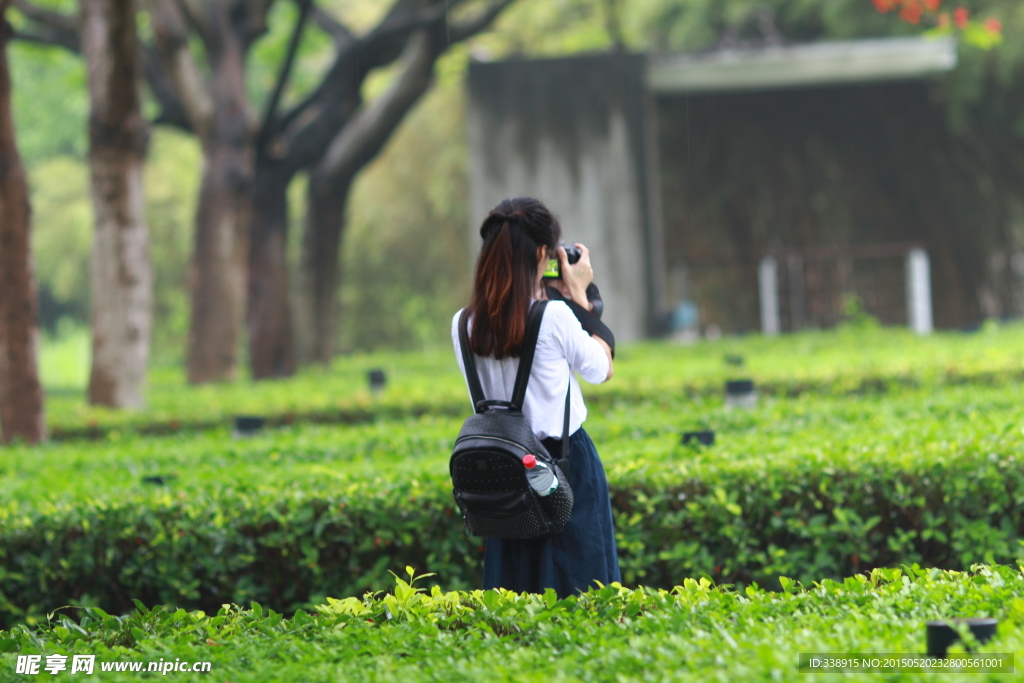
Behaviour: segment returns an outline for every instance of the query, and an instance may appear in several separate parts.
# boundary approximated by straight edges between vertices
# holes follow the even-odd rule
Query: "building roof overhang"
[[[661,94],[758,90],[916,79],[952,70],[957,64],[956,40],[950,36],[873,39],[758,48],[722,49],[706,53],[651,57],[647,74],[648,85],[653,92]]]

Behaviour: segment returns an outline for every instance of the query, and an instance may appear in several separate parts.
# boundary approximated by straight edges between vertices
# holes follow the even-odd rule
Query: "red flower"
[[[932,12],[936,12],[942,0],[925,0],[925,5],[928,11]]]
[[[1002,31],[1002,22],[998,19],[993,18],[986,21],[985,24],[986,29],[991,33],[996,34],[1000,34]]]
[[[894,0],[872,0],[876,8],[876,10],[883,13],[888,12],[893,9],[894,5]]]
[[[948,12],[942,12],[938,17],[938,26],[941,28],[947,28],[950,23],[950,16]]]
[[[958,7],[953,14],[954,21],[958,29],[964,29],[968,21],[969,13],[967,9],[963,7]]]
[[[922,10],[920,5],[908,5],[901,10],[899,14],[900,19],[911,24],[916,24],[920,21]]]

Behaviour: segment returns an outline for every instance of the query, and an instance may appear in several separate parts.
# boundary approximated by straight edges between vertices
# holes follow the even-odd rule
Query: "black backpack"
[[[523,348],[511,401],[485,399],[469,343],[467,312],[463,311],[459,323],[459,339],[469,387],[476,413],[465,421],[456,441],[450,461],[454,497],[463,515],[466,533],[486,537],[523,540],[546,537],[558,533],[568,521],[573,507],[573,494],[567,477],[568,463],[569,393],[566,397],[562,439],[562,458],[556,461],[534,433],[522,407],[531,371],[541,322],[547,301],[538,301],[529,310]],[[523,459],[528,453],[550,468],[558,480],[558,487],[547,496],[540,496],[529,483]]]

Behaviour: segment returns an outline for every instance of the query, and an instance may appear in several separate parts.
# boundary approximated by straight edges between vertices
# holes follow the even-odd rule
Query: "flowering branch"
[[[871,0],[877,11],[883,13],[897,11],[900,20],[916,25],[925,19],[936,26],[928,33],[932,35],[944,35],[959,31],[966,42],[986,50],[1002,43],[1002,22],[997,18],[990,18],[982,22],[972,18],[967,8],[958,5],[952,12],[941,9],[943,0]]]

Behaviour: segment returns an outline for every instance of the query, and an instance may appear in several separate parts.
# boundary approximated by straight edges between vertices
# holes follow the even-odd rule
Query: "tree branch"
[[[516,0],[495,0],[477,17],[461,24],[445,26],[448,11],[460,4],[462,0],[439,1],[411,16],[401,17],[397,11],[404,2],[398,0],[379,27],[365,38],[364,44],[370,46],[388,41],[410,31],[401,59],[405,67],[388,91],[368,106],[362,106],[331,144],[315,173],[340,179],[351,176],[375,156],[409,111],[431,84],[434,63],[449,45],[467,38],[485,29],[506,8]]]
[[[26,0],[13,0],[12,5],[32,24],[29,30],[16,32],[14,37],[19,40],[48,46],[61,47],[75,54],[81,54],[81,41],[78,17],[39,7]],[[146,82],[162,110],[153,123],[175,126],[186,131],[193,131],[192,125],[160,62],[157,53],[152,47],[139,43]]]
[[[243,35],[243,40],[246,50],[259,38],[267,33],[268,29],[267,17],[271,7],[275,0],[248,0],[248,8],[247,23]]]
[[[317,5],[313,4],[311,18],[318,27],[333,38],[336,46],[340,47],[355,40],[354,34],[342,23],[330,15]]]
[[[278,106],[285,87],[290,77],[303,32],[312,7],[312,0],[295,0],[299,7],[299,14],[288,45],[286,56],[273,91],[267,103],[257,139],[256,147],[257,153],[263,153],[265,144],[270,136]]]
[[[161,63],[160,58],[155,48],[140,42],[139,47],[142,58],[143,74],[152,94],[159,104],[161,109],[153,123],[161,125],[168,125],[176,127],[188,132],[194,132],[189,117],[168,76]]]
[[[69,33],[78,33],[79,21],[77,15],[70,15],[39,7],[28,0],[12,0],[11,5],[29,19],[35,22],[53,27]]]
[[[171,0],[177,9],[184,27],[189,26],[193,28],[205,45],[209,46],[215,36],[214,19],[217,4],[223,0]]]
[[[455,43],[463,41],[473,36],[487,28],[500,14],[503,11],[512,4],[516,0],[496,0],[490,4],[488,8],[481,13],[479,17],[450,27],[449,36],[449,43]]]
[[[401,58],[406,67],[386,93],[367,106],[361,107],[331,144],[315,173],[323,178],[335,179],[350,177],[376,155],[412,106],[430,85],[433,65],[438,53],[434,48],[428,30],[419,30],[411,36]]]
[[[446,7],[443,0],[437,0],[426,10],[419,11],[409,8],[410,0],[397,0],[383,20],[371,32],[340,49],[322,81],[313,92],[284,115],[280,127],[286,128],[296,121],[306,118],[307,110],[319,103],[337,100],[347,88],[354,88],[357,94],[360,85],[368,72],[375,68],[391,63],[401,55],[410,34],[416,30],[444,20]]]
[[[42,30],[37,33],[29,31],[12,31],[12,38],[19,41],[51,47],[61,47],[75,54],[80,54],[80,45],[77,43],[70,43],[59,36],[54,35],[48,31]]]
[[[188,28],[180,6],[175,0],[150,0],[150,13],[156,38],[156,52],[166,74],[166,78],[187,116],[191,127],[202,139],[210,127],[213,114],[213,103],[188,44]]]
[[[77,15],[69,15],[39,7],[26,0],[13,0],[12,5],[27,19],[34,24],[32,31],[16,33],[15,38],[42,44],[62,47],[74,53],[80,53],[79,21]]]
[[[397,13],[397,8],[405,3],[399,0],[381,23],[368,34],[359,40],[355,49],[359,49],[370,60],[367,72],[373,68],[391,63],[401,55],[410,35],[417,30],[439,22],[446,18],[449,8],[443,0],[438,0],[426,9],[410,12],[404,16]]]
[[[464,39],[486,28],[513,0],[491,0],[479,16],[449,27],[446,23],[446,0],[434,0],[426,7],[418,0],[398,0],[381,23],[369,33],[339,50],[334,62],[316,89],[277,121],[275,144],[280,141],[280,150],[275,157],[289,169],[332,168],[331,175],[344,175],[343,168],[351,168],[352,174],[375,155],[417,99],[429,85],[434,60],[457,39]],[[360,98],[361,86],[369,70],[392,62],[401,57],[405,67],[389,92],[370,105],[364,105]],[[430,58],[422,62],[415,57],[425,44],[429,47]],[[447,0],[447,9],[459,4],[460,0]],[[422,36],[413,41],[415,34]]]

